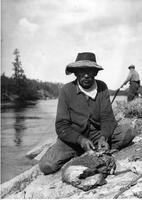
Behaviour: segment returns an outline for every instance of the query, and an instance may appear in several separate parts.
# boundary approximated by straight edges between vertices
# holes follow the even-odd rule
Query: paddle
[[[112,104],[115,99],[117,95],[120,90],[120,89],[119,87],[116,91],[112,100],[111,103]]]

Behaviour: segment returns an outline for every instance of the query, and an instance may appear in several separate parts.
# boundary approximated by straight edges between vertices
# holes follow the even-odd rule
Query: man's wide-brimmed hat
[[[130,69],[135,69],[135,65],[131,65],[127,68]]]
[[[75,61],[76,62],[71,63],[66,66],[66,70],[65,71],[67,75],[73,73],[77,72],[78,70],[87,68],[96,70],[103,70],[103,68],[99,65],[98,65],[96,61],[96,57],[94,53],[88,52],[84,52],[82,53],[78,53],[77,57]]]

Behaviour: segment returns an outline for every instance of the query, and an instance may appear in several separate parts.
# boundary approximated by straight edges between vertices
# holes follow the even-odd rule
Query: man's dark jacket
[[[87,137],[90,130],[93,125],[97,131],[97,129],[101,131],[101,135],[102,135],[107,139],[109,139],[117,125],[111,106],[109,92],[106,84],[100,80],[96,80],[97,84],[97,94],[95,99],[90,98],[80,91],[77,84],[77,80],[74,81],[66,84],[65,84],[61,90],[58,102],[56,121],[56,131],[58,135],[59,138],[63,141],[68,143],[77,144],[80,137]],[[100,123],[100,128],[97,124],[95,127],[95,122]]]

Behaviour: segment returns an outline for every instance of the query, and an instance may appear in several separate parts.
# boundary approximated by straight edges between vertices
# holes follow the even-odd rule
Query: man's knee
[[[41,159],[41,161],[39,163],[39,167],[42,173],[43,171],[44,175],[46,175],[54,173],[60,169],[62,167],[58,165],[60,164],[56,163],[49,163],[46,161]]]
[[[132,139],[133,140],[135,136],[135,132],[133,128],[129,126],[127,130],[124,130],[123,135],[124,133],[123,141],[122,139],[122,143],[121,146],[122,144],[121,148],[128,146],[132,143]]]
[[[112,142],[111,146],[112,148],[121,149],[129,145],[132,141],[136,134],[135,135],[135,131],[133,127],[131,126],[129,125],[131,124],[126,124],[118,126],[115,130],[112,138]]]
[[[75,156],[76,152],[70,147],[58,139],[56,143],[54,145],[50,147],[41,159],[39,163],[39,167],[42,172],[46,175],[53,173],[59,170],[63,165],[64,164],[73,157]]]

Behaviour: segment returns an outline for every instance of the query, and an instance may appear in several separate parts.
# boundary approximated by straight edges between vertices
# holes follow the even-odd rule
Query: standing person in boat
[[[138,73],[135,69],[135,66],[133,65],[131,65],[127,68],[129,69],[129,73],[128,76],[122,85],[121,88],[129,82],[130,85],[129,86],[127,101],[129,101],[127,102],[131,101],[137,97],[138,97],[138,90],[140,86],[140,77]]]
[[[130,144],[134,136],[134,132],[130,125],[128,124],[122,126],[118,125],[115,119],[112,108],[110,100],[109,92],[107,86],[103,81],[95,79],[99,71],[104,69],[99,65],[97,63],[95,54],[90,52],[84,52],[78,54],[75,62],[68,64],[65,71],[67,75],[73,73],[77,79],[69,83],[65,84],[61,90],[58,102],[56,121],[55,125],[58,137],[56,143],[51,147],[47,151],[41,159],[39,165],[42,172],[46,175],[53,173],[60,169],[65,163],[75,156],[79,156],[86,151],[93,149],[101,149],[108,150],[109,148],[112,150],[118,150]]]

